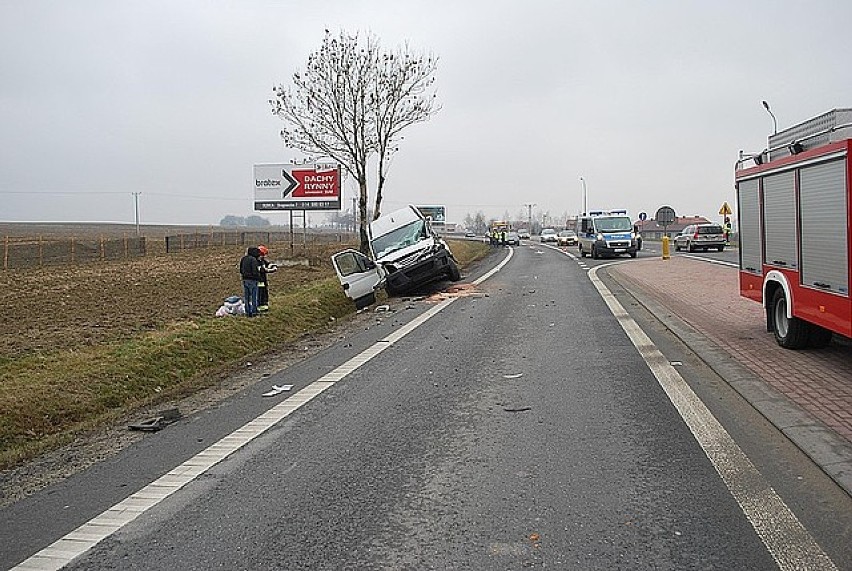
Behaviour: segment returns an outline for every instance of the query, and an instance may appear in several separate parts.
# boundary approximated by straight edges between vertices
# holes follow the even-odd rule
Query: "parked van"
[[[639,245],[637,234],[634,230],[634,226],[626,210],[611,210],[609,211],[593,211],[581,217],[578,226],[579,250],[582,258],[588,255],[595,259],[605,256],[617,256],[623,254],[629,254],[631,258],[636,258]]]
[[[404,293],[442,279],[457,281],[461,279],[461,274],[447,243],[432,229],[430,221],[413,204],[376,219],[368,226],[368,234],[371,258],[358,251],[349,249],[332,256],[332,262],[345,293],[360,309],[375,302],[375,291],[383,286],[390,295]]]

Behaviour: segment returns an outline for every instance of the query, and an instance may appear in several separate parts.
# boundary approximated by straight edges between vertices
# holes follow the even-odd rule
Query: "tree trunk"
[[[382,194],[384,182],[386,177],[382,174],[380,169],[378,177],[378,181],[375,204],[375,210],[373,220],[378,219],[381,215],[381,203],[383,198],[383,194]]]
[[[360,195],[359,202],[359,217],[360,245],[359,250],[366,256],[371,257],[369,245],[369,239],[367,231],[368,226],[367,209],[368,200],[366,175],[359,178]]]

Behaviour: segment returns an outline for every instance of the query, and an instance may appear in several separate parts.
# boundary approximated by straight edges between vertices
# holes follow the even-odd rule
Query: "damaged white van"
[[[368,238],[372,259],[353,249],[345,250],[332,256],[332,262],[346,295],[353,300],[359,309],[375,303],[375,290],[384,287],[389,294],[394,295],[413,290],[435,281],[446,279],[457,282],[461,277],[456,261],[445,241],[433,231],[429,220],[413,204],[372,221],[368,228]]]

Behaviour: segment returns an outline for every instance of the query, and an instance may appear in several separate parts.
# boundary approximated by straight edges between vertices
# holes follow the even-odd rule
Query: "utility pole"
[[[533,230],[532,225],[532,216],[531,212],[532,208],[536,206],[536,204],[524,204],[524,205],[528,210],[528,229],[531,234],[532,234]]]
[[[139,238],[140,236],[139,209],[138,204],[139,200],[139,196],[142,192],[133,192],[135,209],[135,217],[136,233],[136,237]]]

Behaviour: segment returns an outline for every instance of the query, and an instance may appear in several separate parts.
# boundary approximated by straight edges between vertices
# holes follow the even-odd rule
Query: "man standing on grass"
[[[249,247],[245,255],[241,258],[239,266],[242,280],[245,300],[245,309],[247,317],[253,317],[258,315],[258,284],[261,278],[260,265],[260,250],[256,247]]]
[[[261,278],[258,287],[258,311],[262,313],[269,310],[269,287],[268,274],[277,271],[277,265],[270,262],[267,258],[269,251],[267,247],[259,244],[258,249],[260,254],[259,263]]]

